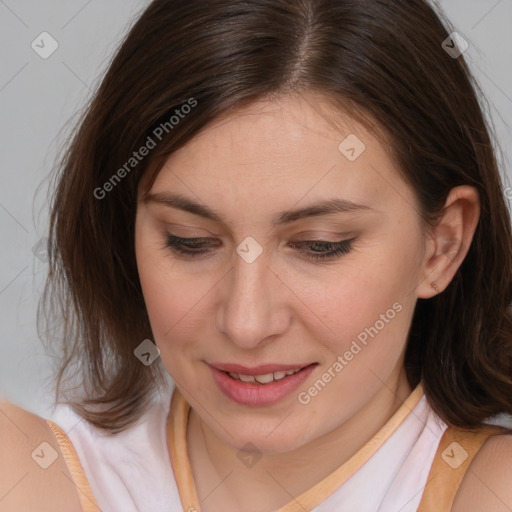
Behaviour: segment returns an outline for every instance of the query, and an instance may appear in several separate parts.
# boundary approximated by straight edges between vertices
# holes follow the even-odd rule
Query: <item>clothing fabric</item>
[[[58,405],[51,419],[67,436],[75,449],[81,464],[87,481],[98,505],[102,512],[174,512],[182,510],[179,495],[170,461],[166,438],[166,423],[174,388],[171,384],[163,388],[157,389],[147,413],[127,430],[113,435],[88,423],[68,406]]]

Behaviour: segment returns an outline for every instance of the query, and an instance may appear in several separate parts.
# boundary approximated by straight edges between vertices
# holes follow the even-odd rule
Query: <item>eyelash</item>
[[[339,259],[342,255],[348,254],[352,249],[356,238],[337,242],[332,242],[317,240],[298,242],[291,245],[304,245],[312,247],[320,245],[331,249],[324,252],[317,252],[299,251],[308,258],[315,261]],[[178,255],[190,258],[194,258],[210,252],[210,249],[204,250],[193,250],[200,249],[211,239],[205,238],[183,238],[177,237],[167,232],[165,247],[170,249]],[[190,245],[195,246],[197,247],[190,247]]]

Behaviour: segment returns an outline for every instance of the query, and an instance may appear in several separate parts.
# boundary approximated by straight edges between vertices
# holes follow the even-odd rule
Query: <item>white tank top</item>
[[[168,386],[156,392],[147,413],[125,431],[112,435],[89,424],[67,406],[58,405],[52,419],[67,435],[75,449],[92,492],[102,512],[177,512],[193,508],[181,503],[180,493],[169,454],[166,425],[175,386],[170,381]],[[306,508],[307,501],[288,504],[279,510],[289,512],[309,510],[313,512],[332,512],[336,510],[347,512],[415,512],[418,508],[440,440],[447,426],[429,407],[420,384],[384,427],[342,467],[350,473],[336,490],[317,489],[312,501],[318,503],[314,508]],[[182,432],[186,432],[186,420],[182,420]],[[181,409],[187,411],[188,404]]]

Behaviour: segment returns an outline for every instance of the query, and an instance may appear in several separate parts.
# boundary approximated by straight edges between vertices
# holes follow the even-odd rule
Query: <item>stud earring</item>
[[[439,293],[439,289],[436,281],[435,281],[431,283],[431,287],[437,292]]]

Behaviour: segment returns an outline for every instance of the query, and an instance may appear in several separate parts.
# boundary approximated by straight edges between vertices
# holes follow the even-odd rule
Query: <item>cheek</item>
[[[156,343],[160,346],[162,341],[185,312],[183,310],[187,301],[185,295],[191,292],[190,288],[183,286],[179,279],[179,275],[172,271],[172,260],[167,255],[163,239],[159,240],[157,234],[149,230],[138,227],[135,246],[138,272],[144,298]]]
[[[171,271],[160,261],[152,262],[149,258],[141,262],[139,273],[145,302],[154,335],[157,343],[161,348],[168,344],[171,339],[181,339],[176,335],[189,328],[192,321],[197,318],[197,307],[199,290],[189,281],[184,280],[180,275]]]
[[[194,275],[183,271],[183,265],[173,259],[163,240],[158,240],[156,233],[136,238],[136,253],[139,276],[146,306],[155,342],[161,352],[162,360],[168,371],[187,362],[179,359],[185,352],[189,354],[199,346],[201,337],[197,333],[205,327],[211,316],[206,310],[208,292],[212,285],[206,276]]]
[[[141,285],[155,343],[160,350],[160,355],[163,365],[171,376],[181,382],[184,375],[188,375],[194,370],[190,366],[190,361],[194,359],[191,355],[195,345],[188,340],[198,339],[194,335],[194,316],[193,304],[197,303],[193,288],[181,282],[176,274],[167,272],[162,263],[157,261],[152,264],[149,256],[147,260],[141,259],[140,272]]]
[[[310,304],[311,308],[319,308],[324,312],[321,317],[324,324],[328,327],[326,340],[330,350],[337,355],[350,351],[354,354],[369,352],[366,348],[373,347],[380,353],[379,346],[385,345],[390,348],[400,343],[409,320],[407,312],[410,305],[410,297],[407,301],[395,291],[392,283],[388,283],[389,289],[382,282],[376,287],[364,287],[359,284],[352,286],[347,285],[343,291],[327,295],[331,300],[322,299],[323,304],[314,305]],[[347,354],[347,358],[352,359],[352,354]]]
[[[366,251],[367,257],[345,266],[341,265],[336,272],[337,277],[326,275],[321,286],[316,283],[314,294],[304,288],[303,297],[308,309],[317,315],[309,315],[316,326],[316,337],[330,352],[334,362],[338,355],[346,355],[352,366],[356,366],[351,361],[356,361],[365,366],[371,366],[391,363],[399,355],[405,344],[416,298],[413,293],[418,271],[418,264],[415,258],[406,258],[405,254],[413,248],[398,245],[399,250],[390,244],[376,244],[373,251]]]

